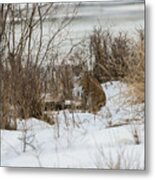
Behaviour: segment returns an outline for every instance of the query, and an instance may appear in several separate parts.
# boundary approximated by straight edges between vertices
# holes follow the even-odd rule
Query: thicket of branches
[[[131,91],[130,91],[136,98],[136,102],[140,102],[138,103],[144,102],[144,33],[143,29],[140,29],[136,30],[136,34],[135,37],[130,37],[127,33],[123,32],[119,32],[119,34],[117,35],[113,35],[108,31],[104,31],[101,29],[95,29],[93,33],[90,37],[90,52],[92,55],[94,59],[94,65],[93,72],[95,77],[101,82],[103,82],[117,80],[125,82],[130,86]]]
[[[132,38],[128,36],[128,33],[124,32],[120,32],[116,35],[113,35],[109,30],[105,31],[101,28],[99,29],[95,29],[93,33],[90,37],[90,52],[92,55],[94,59],[95,64],[94,65],[94,73],[100,82],[104,82],[114,80],[121,80],[126,76],[133,75],[133,70],[136,69],[138,64],[138,68],[144,64],[144,34],[143,30],[137,30],[137,36]],[[144,69],[138,69],[139,74],[144,73]],[[139,75],[139,79],[143,78],[142,75]],[[138,40],[135,39],[137,38]]]
[[[22,118],[26,119],[32,117],[43,118],[43,102],[44,94],[48,91],[50,86],[53,82],[51,77],[47,77],[49,76],[48,72],[53,68],[54,62],[58,60],[59,51],[59,46],[65,39],[57,38],[61,33],[65,33],[65,29],[70,23],[74,17],[76,13],[76,8],[72,8],[72,14],[71,18],[68,11],[69,7],[63,7],[63,5],[58,7],[57,4],[51,3],[34,3],[32,4],[1,4],[0,7],[0,81],[0,100],[0,112],[1,128],[11,128],[16,129],[16,118]],[[60,19],[56,22],[53,16],[59,12],[58,9],[59,8],[65,12],[65,16]],[[46,21],[49,21],[50,30],[49,35],[46,39],[43,32],[46,30],[44,27]]]

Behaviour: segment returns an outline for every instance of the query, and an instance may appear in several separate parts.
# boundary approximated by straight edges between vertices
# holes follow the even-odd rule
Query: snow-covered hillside
[[[13,131],[1,130],[1,166],[33,167],[78,168],[90,168],[113,169],[144,169],[144,104],[132,105],[130,101],[132,97],[129,97],[127,93],[127,85],[117,82],[108,82],[102,86],[107,96],[107,103],[105,107],[102,107],[100,111],[95,115],[87,112],[85,113],[78,111],[73,113],[68,110],[57,112],[55,112],[54,117],[56,120],[56,124],[50,125],[40,120],[32,118],[28,120],[18,121],[18,131]]]

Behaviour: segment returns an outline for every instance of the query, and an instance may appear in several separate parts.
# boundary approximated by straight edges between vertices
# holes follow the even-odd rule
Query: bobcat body
[[[82,89],[82,93],[80,93],[81,95],[82,108],[84,111],[88,110],[89,112],[96,113],[100,110],[100,108],[106,104],[106,96],[102,88],[102,87],[97,79],[87,72],[82,74],[78,81],[79,81],[79,85]]]

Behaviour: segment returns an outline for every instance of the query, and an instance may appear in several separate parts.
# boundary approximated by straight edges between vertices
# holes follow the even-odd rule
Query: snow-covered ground
[[[117,82],[108,82],[102,86],[107,96],[107,102],[105,107],[102,107],[100,111],[95,115],[88,113],[83,113],[79,111],[73,113],[66,110],[55,113],[54,117],[56,121],[56,125],[50,125],[40,120],[32,118],[26,121],[18,121],[18,131],[13,131],[1,130],[1,166],[32,167],[77,168],[89,168],[112,169],[144,169],[144,125],[144,104],[134,105],[129,104],[131,97],[127,97],[127,85]]]

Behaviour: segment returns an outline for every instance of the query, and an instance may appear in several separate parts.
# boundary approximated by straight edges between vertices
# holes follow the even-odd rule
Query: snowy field
[[[106,106],[102,107],[100,111],[96,115],[89,113],[83,113],[79,111],[75,112],[69,112],[69,110],[59,111],[61,112],[55,112],[54,117],[56,121],[55,125],[50,125],[40,120],[32,118],[25,121],[18,121],[18,131],[1,130],[1,166],[32,167],[68,168],[88,168],[111,169],[138,169],[143,170],[144,168],[144,115],[144,104],[135,105],[131,103],[132,97],[129,97],[127,90],[128,89],[127,85],[119,82],[110,82],[103,84],[103,88],[106,94],[107,98]]]

